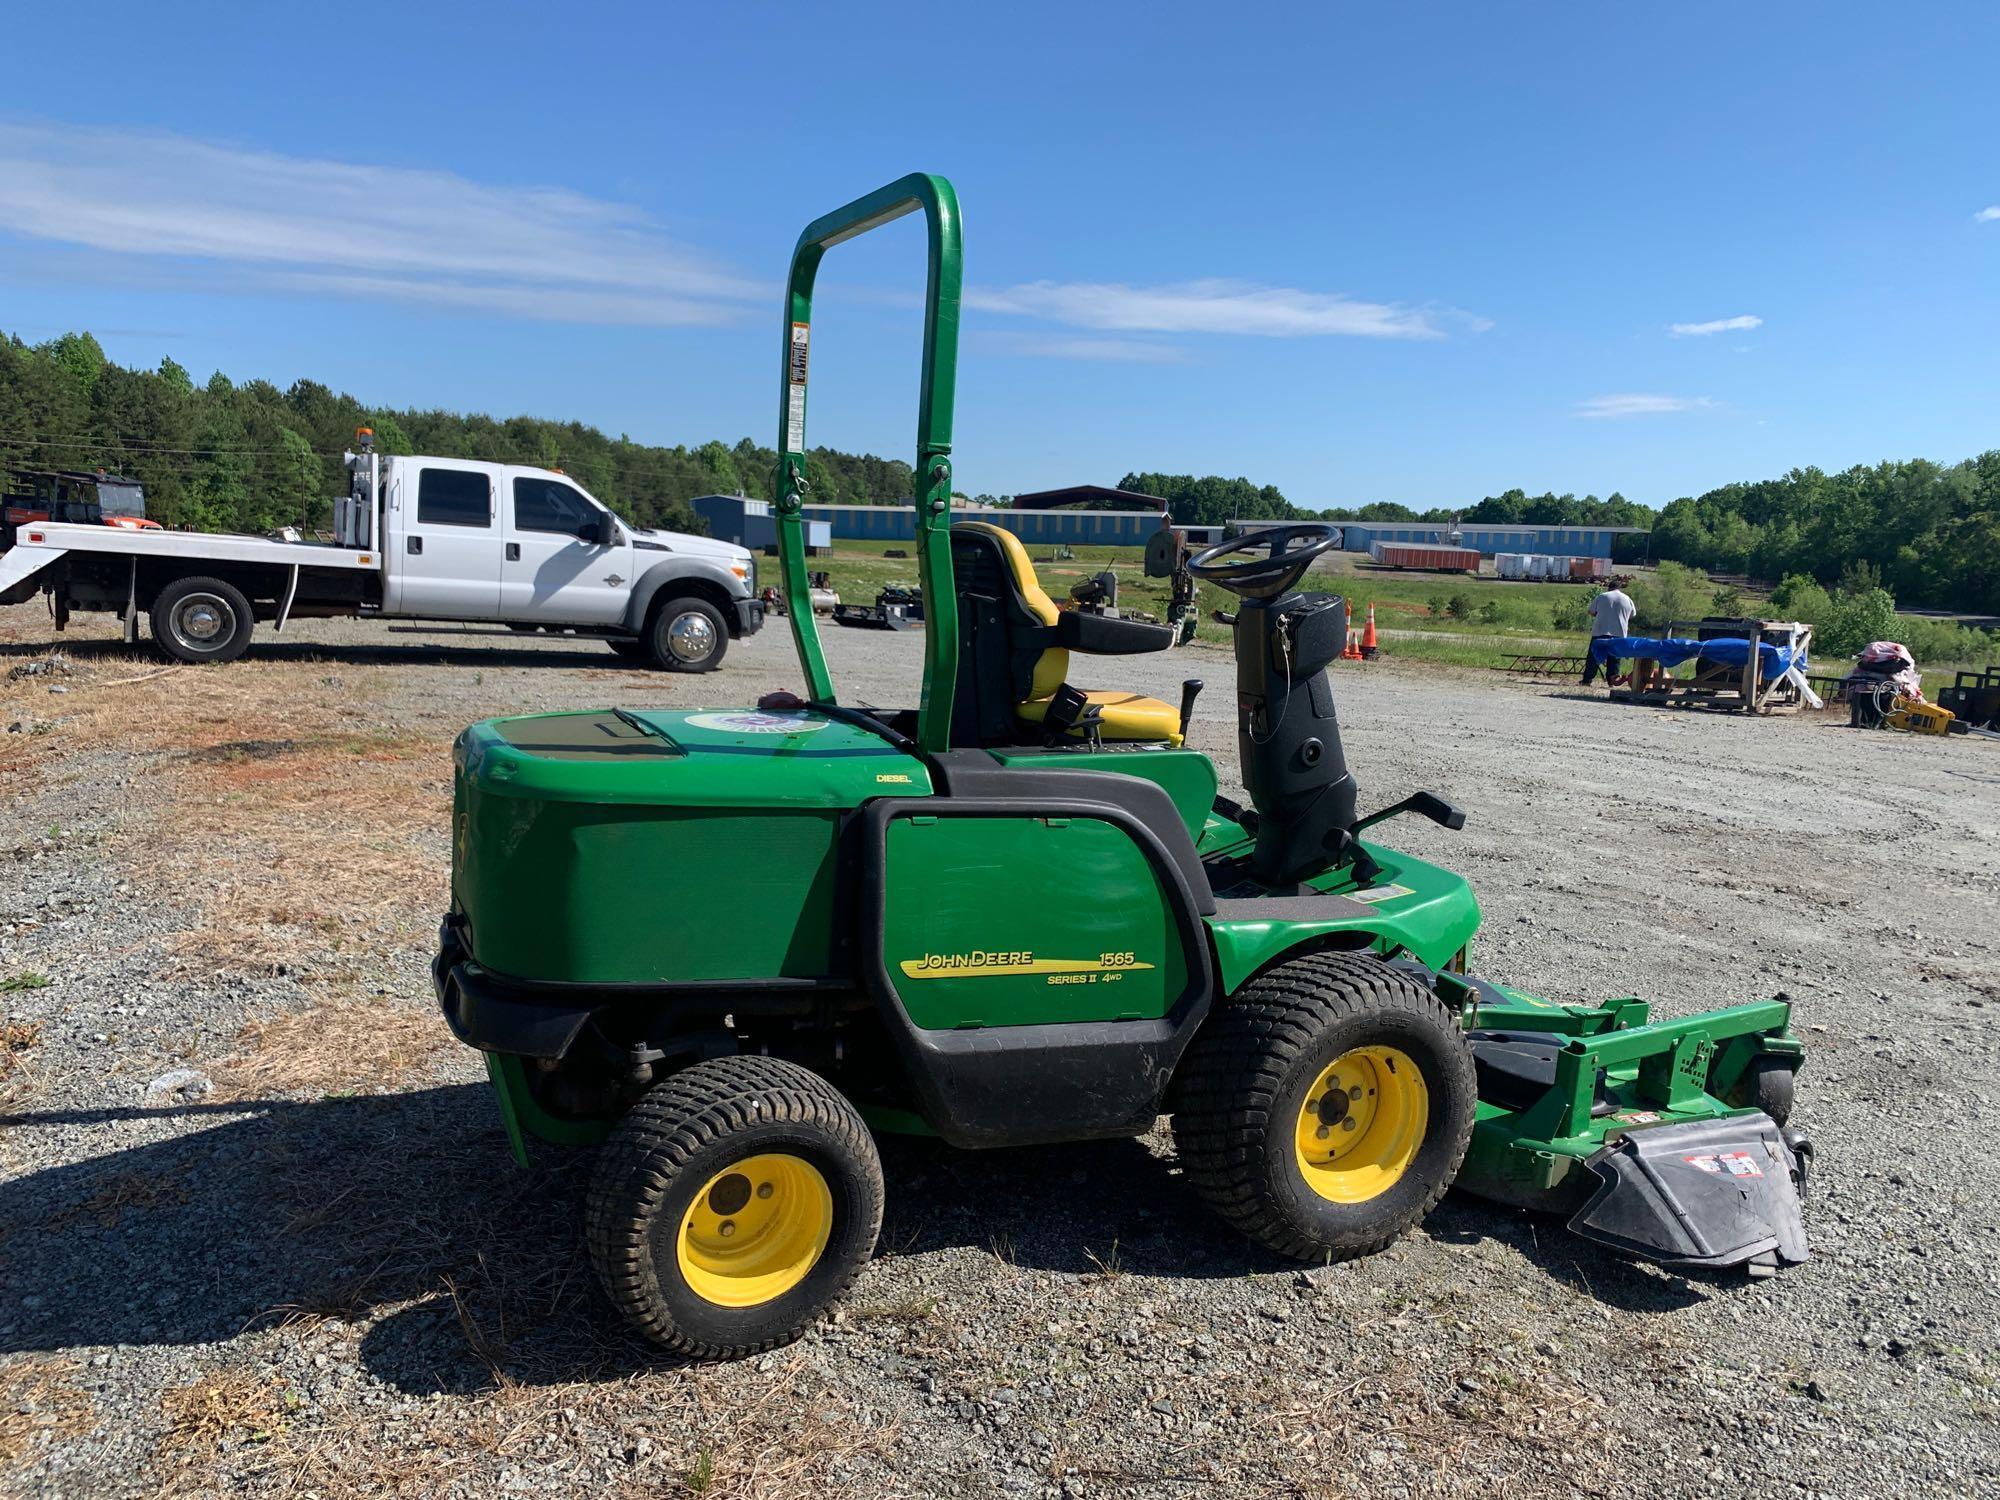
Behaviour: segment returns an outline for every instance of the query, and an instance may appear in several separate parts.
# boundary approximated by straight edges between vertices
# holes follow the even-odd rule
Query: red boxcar
[[[1435,571],[1477,573],[1482,554],[1476,549],[1431,544],[1374,542],[1370,548],[1372,559],[1385,566]]]

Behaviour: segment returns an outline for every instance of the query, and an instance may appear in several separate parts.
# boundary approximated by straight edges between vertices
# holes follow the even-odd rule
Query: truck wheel
[[[719,610],[696,596],[670,599],[654,611],[648,637],[652,657],[661,667],[682,672],[704,672],[713,670],[721,662],[729,641],[727,626]]]
[[[174,580],[159,591],[149,616],[155,641],[170,656],[189,663],[229,662],[243,655],[250,642],[254,623],[253,607],[234,585],[214,578],[193,577]]]
[[[1381,1250],[1423,1219],[1451,1185],[1465,1156],[1474,1122],[1476,1083],[1471,1057],[1448,1007],[1424,986],[1372,955],[1328,952],[1293,959],[1254,979],[1212,1017],[1191,1046],[1175,1083],[1175,1138],[1191,1183],[1218,1213],[1252,1239],[1281,1254],[1309,1261],[1345,1260]]]
[[[665,1347],[703,1358],[747,1355],[793,1339],[848,1288],[873,1253],[884,1207],[881,1167],[872,1138],[852,1105],[826,1081],[799,1065],[761,1056],[732,1056],[696,1064],[653,1087],[610,1133],[596,1165],[586,1208],[586,1235],[594,1267],[611,1300],[642,1334]]]

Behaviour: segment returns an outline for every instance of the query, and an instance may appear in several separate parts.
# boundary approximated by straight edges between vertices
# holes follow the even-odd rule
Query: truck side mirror
[[[595,515],[586,539],[596,545],[605,546],[612,545],[617,539],[616,522],[609,512],[599,511]]]

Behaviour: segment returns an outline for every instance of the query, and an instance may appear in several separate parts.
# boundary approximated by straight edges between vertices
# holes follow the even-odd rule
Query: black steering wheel
[[[1340,527],[1316,523],[1303,523],[1258,528],[1204,550],[1190,558],[1186,566],[1192,576],[1248,598],[1273,598],[1294,588],[1316,558],[1340,547],[1344,536]],[[1227,562],[1222,559],[1261,550],[1262,554]]]

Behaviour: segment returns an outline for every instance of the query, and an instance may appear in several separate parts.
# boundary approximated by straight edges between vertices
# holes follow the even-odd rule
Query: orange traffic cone
[[[1361,639],[1360,651],[1363,658],[1373,660],[1378,656],[1378,645],[1375,616],[1375,605],[1371,602],[1368,607],[1368,612],[1365,627]]]
[[[1357,644],[1355,631],[1350,627],[1347,633],[1346,645],[1339,659],[1346,660],[1359,660],[1363,659]]]

